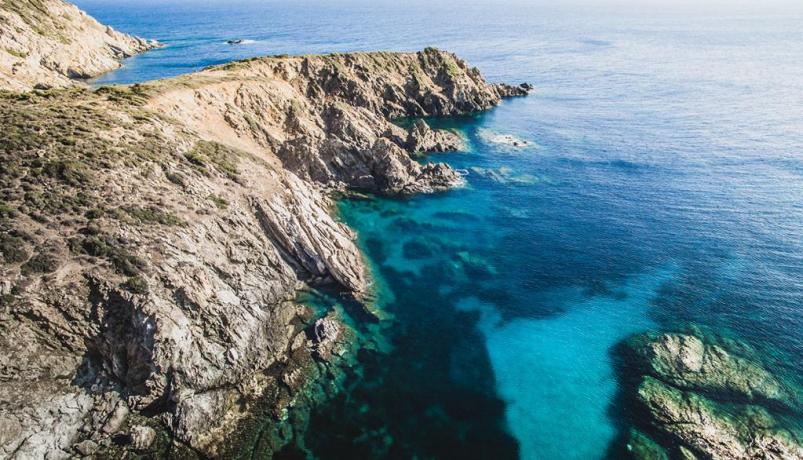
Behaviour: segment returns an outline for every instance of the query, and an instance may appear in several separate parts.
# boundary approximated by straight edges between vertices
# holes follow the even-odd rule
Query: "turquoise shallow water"
[[[594,458],[604,452],[617,433],[608,415],[610,401],[615,397],[617,385],[609,352],[612,347],[627,336],[655,326],[648,318],[648,308],[663,283],[672,281],[672,268],[641,274],[620,284],[616,296],[601,295],[589,297],[583,293],[563,290],[551,294],[565,301],[567,312],[547,319],[516,319],[503,324],[495,307],[472,298],[459,303],[458,308],[479,310],[482,314],[480,326],[484,336],[499,394],[507,402],[506,419],[513,433],[520,442],[522,458]]]
[[[461,131],[468,141],[467,151],[431,157],[468,171],[467,187],[439,195],[341,202],[340,217],[354,228],[377,273],[390,319],[363,331],[383,330],[383,346],[359,352],[362,371],[348,382],[350,389],[314,414],[305,444],[317,457],[598,458],[617,455],[611,446],[628,418],[615,404],[619,378],[611,355],[613,346],[633,332],[681,327],[692,321],[736,336],[761,349],[773,371],[798,382],[803,372],[803,33],[801,11],[720,10],[697,11],[559,7],[551,4],[487,5],[331,3],[173,3],[113,5],[101,2],[78,2],[101,20],[125,30],[164,40],[170,46],[131,60],[125,69],[100,78],[99,82],[129,82],[178,74],[228,60],[255,55],[379,49],[416,49],[431,45],[453,50],[480,68],[491,81],[531,81],[538,89],[530,98],[510,100],[486,114],[455,120],[434,120],[433,124]],[[519,149],[500,142],[506,134],[528,142]],[[254,43],[232,48],[223,41],[242,37]]]

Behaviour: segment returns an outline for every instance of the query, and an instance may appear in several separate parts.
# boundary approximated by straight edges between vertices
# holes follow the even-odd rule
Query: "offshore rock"
[[[61,0],[10,0],[0,5],[0,87],[16,91],[53,88],[74,85],[77,79],[87,79],[118,68],[121,60],[159,46],[157,42],[126,35],[99,23],[74,6]]]
[[[529,94],[534,88],[531,84],[527,83],[522,83],[518,85],[514,86],[502,83],[496,86],[497,90],[501,97],[514,97],[525,96]]]
[[[782,459],[803,458],[803,445],[799,434],[788,426],[784,426],[770,410],[785,412],[796,405],[794,394],[762,365],[753,349],[744,343],[707,334],[697,329],[689,333],[651,333],[635,336],[625,342],[630,373],[634,368],[644,373],[630,396],[646,416],[634,421],[644,433],[631,439],[628,449],[634,458],[655,458],[660,449],[670,453],[672,458],[753,459]],[[644,439],[656,439],[660,445]]]
[[[705,343],[695,335],[665,333],[656,335],[645,335],[631,341],[630,345],[640,357],[652,375],[677,387],[716,395],[721,398],[731,395],[738,399],[749,401],[771,401],[789,406],[794,406],[792,397],[783,385],[758,362],[728,351],[721,345],[714,343]]]
[[[691,452],[695,452],[704,458],[741,460],[758,458],[771,459],[790,459],[803,458],[803,448],[794,435],[775,426],[776,422],[765,410],[756,406],[747,406],[736,412],[727,410],[699,395],[678,390],[648,376],[638,388],[638,398],[647,407],[655,428],[673,437]]]

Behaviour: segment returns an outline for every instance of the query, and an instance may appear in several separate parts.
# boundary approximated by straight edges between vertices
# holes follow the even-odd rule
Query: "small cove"
[[[614,12],[577,14],[531,6],[525,11],[487,11],[475,5],[458,12],[442,4],[431,11],[395,8],[392,15],[354,4],[315,13],[308,5],[240,5],[227,11],[209,11],[209,6],[169,4],[157,15],[128,6],[87,3],[89,12],[122,29],[167,41],[171,46],[133,59],[126,68],[103,77],[100,82],[130,82],[171,75],[250,55],[384,49],[408,49],[434,45],[457,52],[494,81],[531,81],[539,90],[530,98],[508,101],[489,113],[463,119],[433,121],[434,125],[461,131],[468,141],[467,151],[428,157],[467,171],[467,188],[401,200],[382,198],[339,202],[340,217],[358,233],[361,246],[375,268],[388,318],[380,327],[386,343],[357,353],[362,371],[346,384],[347,390],[314,413],[305,445],[318,457],[603,458],[623,421],[610,407],[618,390],[609,352],[620,341],[636,331],[679,328],[691,321],[734,334],[762,350],[773,370],[794,380],[802,375],[803,285],[803,181],[801,113],[803,39],[795,16],[727,15],[699,17]],[[256,42],[239,48],[224,44],[236,35]],[[119,8],[129,8],[136,14],[120,15]],[[515,147],[508,139],[527,141]],[[776,68],[772,76],[759,69]]]

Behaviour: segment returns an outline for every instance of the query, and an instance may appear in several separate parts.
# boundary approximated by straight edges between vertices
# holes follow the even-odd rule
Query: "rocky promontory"
[[[0,4],[0,88],[16,91],[70,86],[76,84],[76,80],[88,79],[118,68],[121,60],[159,46],[157,42],[127,35],[101,24],[73,5],[60,0],[3,0]]]
[[[164,81],[92,90],[70,79],[106,69],[118,57],[148,48],[151,44],[106,31],[109,39],[45,71],[3,70],[5,92],[0,93],[0,346],[0,458],[29,458],[119,455],[121,449],[143,455],[225,456],[253,425],[255,416],[281,423],[288,407],[297,405],[307,386],[335,376],[338,366],[348,366],[348,350],[355,345],[353,331],[335,315],[313,311],[296,300],[299,290],[321,286],[359,302],[371,296],[371,281],[351,231],[332,217],[331,192],[350,190],[394,195],[436,191],[459,185],[462,178],[445,164],[417,162],[413,157],[427,151],[453,149],[463,142],[455,133],[433,130],[422,121],[407,129],[393,123],[396,118],[460,115],[491,108],[504,96],[527,94],[529,87],[494,86],[455,55],[431,48],[417,53],[361,53],[318,56],[274,56],[232,63]],[[95,30],[94,21],[59,1],[2,3],[3,27],[12,22],[25,32],[35,24],[66,21],[58,30],[68,31],[76,18],[87,22],[84,32]],[[66,56],[75,50],[69,44],[38,32],[14,38],[19,53]],[[20,5],[36,7],[41,13],[33,20]],[[54,79],[26,93],[45,73]],[[268,451],[282,443],[279,439],[262,447]],[[121,54],[100,52],[107,45]]]
[[[627,444],[630,454],[637,459],[792,459],[803,458],[803,446],[800,435],[779,419],[799,409],[800,402],[793,385],[783,382],[767,370],[754,350],[743,342],[714,335],[695,328],[687,333],[649,333],[633,337],[624,344],[623,351],[627,365],[626,372],[635,375],[626,398],[632,403],[630,416],[636,425]]]

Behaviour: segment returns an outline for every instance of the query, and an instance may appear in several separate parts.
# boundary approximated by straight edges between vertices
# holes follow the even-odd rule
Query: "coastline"
[[[787,159],[768,154],[747,173],[732,162],[755,145],[788,146],[728,130],[730,120],[748,121],[763,133],[786,132],[756,118],[753,109],[719,120],[700,99],[684,100],[687,94],[732,95],[675,68],[693,84],[681,84],[666,75],[666,50],[685,49],[691,61],[718,46],[695,47],[670,33],[653,33],[668,45],[644,54],[613,40],[583,40],[566,53],[575,36],[551,28],[519,43],[485,28],[483,39],[499,46],[470,55],[490,76],[537,75],[541,97],[506,103],[503,109],[465,117],[464,140],[449,134],[453,118],[401,123],[360,92],[363,83],[384,95],[384,82],[362,78],[389,70],[386,64],[368,67],[366,60],[402,61],[416,53],[276,56],[214,66],[199,74],[87,92],[82,81],[69,82],[70,89],[1,93],[2,122],[11,132],[0,135],[0,383],[0,457],[22,427],[36,432],[18,447],[23,456],[38,444],[51,456],[184,456],[289,455],[521,458],[601,454],[619,458],[797,458],[801,453],[799,373],[795,286],[750,270],[769,270],[793,281],[800,246],[761,232],[767,209],[784,210],[791,218],[769,220],[799,234],[786,180],[775,182],[778,169],[789,172]],[[704,138],[695,130],[709,121],[722,121],[720,137]],[[553,41],[561,45],[525,59],[523,47]],[[450,168],[416,169],[393,145],[415,162],[446,162]],[[663,280],[650,270],[667,262],[678,270]],[[474,155],[426,155],[468,146]],[[320,99],[355,105],[355,112],[332,104],[319,111]],[[610,58],[625,55],[640,63],[635,67]],[[715,42],[732,34],[698,32]],[[701,116],[673,119],[683,108]],[[745,93],[768,96],[758,85]],[[163,55],[145,65],[158,70]],[[400,161],[370,162],[366,155]],[[384,120],[401,127],[377,129]],[[713,74],[710,83],[733,81]],[[141,381],[146,372],[165,377]],[[635,75],[652,75],[646,86]],[[627,106],[642,100],[644,111]]]
[[[232,433],[242,433],[253,413],[266,410],[280,422],[291,405],[320,398],[311,386],[318,379],[337,379],[338,366],[349,367],[346,350],[355,345],[354,333],[337,317],[319,316],[292,300],[304,286],[329,286],[360,301],[368,292],[368,275],[352,232],[333,218],[331,191],[348,189],[387,195],[429,193],[458,185],[462,179],[444,163],[420,164],[411,158],[419,152],[453,150],[460,140],[421,121],[406,130],[390,123],[391,118],[456,115],[489,109],[503,97],[526,95],[529,86],[492,85],[456,56],[433,48],[417,53],[365,53],[249,59],[166,80],[89,91],[80,87],[3,94],[5,163],[3,182],[15,189],[25,184],[28,194],[10,194],[3,212],[4,245],[15,247],[3,266],[3,352],[14,369],[8,369],[1,422],[7,429],[2,451],[16,455],[99,455],[106,452],[188,449],[209,456],[222,454]],[[278,422],[259,443],[267,450],[275,450],[286,429]],[[37,124],[59,126],[60,130],[31,131],[30,116]],[[46,352],[41,340],[56,341]],[[39,381],[36,392],[24,382]]]

